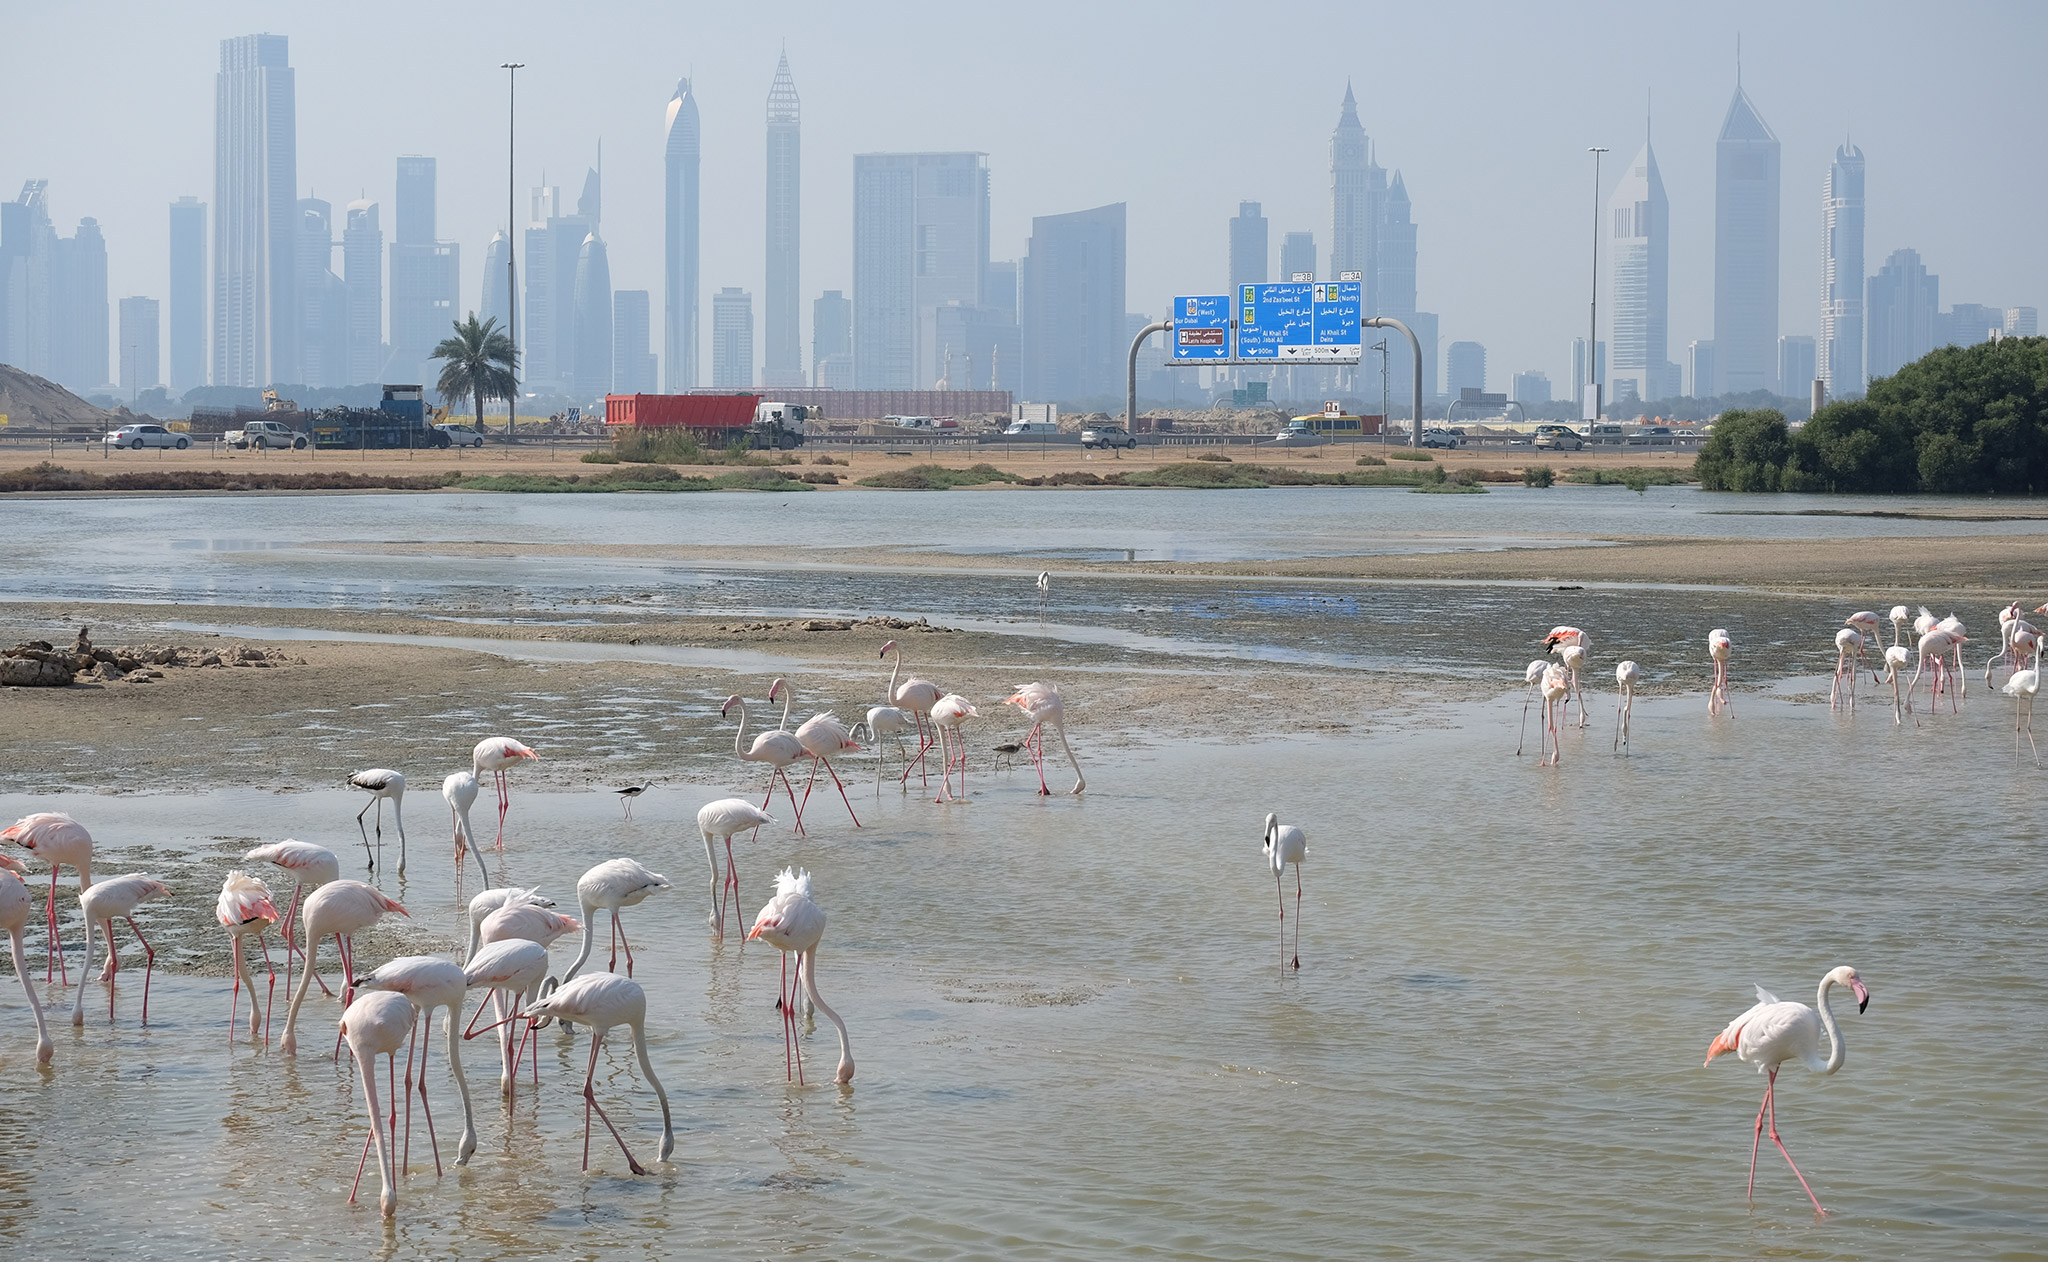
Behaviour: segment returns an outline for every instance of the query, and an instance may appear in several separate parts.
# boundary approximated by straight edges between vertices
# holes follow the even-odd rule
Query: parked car
[[[307,437],[279,421],[248,421],[242,429],[227,431],[222,437],[227,446],[237,449],[256,448],[276,448],[303,449],[309,445]]]
[[[1120,426],[1106,424],[1084,428],[1081,434],[1081,445],[1085,448],[1115,448],[1134,449],[1137,444],[1135,438]]]
[[[1271,436],[1271,442],[1283,445],[1319,445],[1327,440],[1317,432],[1305,421],[1297,419],[1289,422],[1288,426]]]
[[[1570,427],[1562,424],[1545,424],[1536,426],[1533,432],[1532,446],[1539,449],[1566,450],[1578,451],[1583,448],[1586,440]]]
[[[148,447],[185,449],[190,446],[189,436],[171,432],[161,425],[151,424],[130,424],[108,432],[103,439],[103,443],[114,448],[140,449]]]
[[[1430,426],[1424,430],[1421,446],[1428,448],[1457,449],[1462,443],[1462,436],[1449,430]]]
[[[448,436],[449,444],[458,448],[465,447],[480,447],[484,442],[484,435],[470,426],[458,423],[440,423],[432,428]]]
[[[1638,427],[1630,437],[1635,441],[1651,444],[1668,444],[1672,442],[1674,431],[1670,426],[1660,425]]]
[[[1003,432],[1004,437],[1046,436],[1057,435],[1060,431],[1057,423],[1044,421],[1020,421],[1012,422]]]
[[[1626,430],[1622,425],[1609,423],[1592,423],[1579,426],[1576,432],[1582,437],[1593,443],[1623,443],[1626,439]]]

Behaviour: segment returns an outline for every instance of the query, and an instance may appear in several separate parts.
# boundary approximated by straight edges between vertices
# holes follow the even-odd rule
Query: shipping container
[[[633,394],[606,396],[606,425],[651,428],[681,428],[693,430],[743,430],[754,423],[762,396],[758,394],[702,395]]]

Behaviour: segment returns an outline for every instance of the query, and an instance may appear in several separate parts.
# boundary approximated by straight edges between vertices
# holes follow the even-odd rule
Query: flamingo
[[[1077,781],[1070,793],[1078,795],[1086,789],[1086,782],[1064,733],[1064,707],[1057,685],[1034,682],[1019,687],[1003,704],[1016,704],[1034,723],[1024,743],[1030,751],[1041,782],[1040,795],[1050,795],[1043,774],[1043,744],[1042,729],[1049,723],[1057,735],[1070,763],[1076,771]]]
[[[934,801],[965,800],[966,750],[961,727],[967,719],[978,717],[978,711],[959,694],[948,694],[932,707],[930,717],[939,734],[942,757],[942,796]],[[958,745],[957,758],[961,775],[961,794],[957,800],[951,792],[950,775],[955,759],[949,751],[948,732],[953,733],[951,745]]]
[[[406,868],[405,843],[401,812],[403,795],[406,787],[405,777],[397,771],[384,768],[375,768],[353,772],[345,782],[350,786],[368,791],[371,795],[370,800],[358,814],[359,832],[363,832],[366,855],[370,855],[370,835],[362,830],[362,817],[373,805],[378,810],[375,821],[377,840],[377,855],[381,856],[381,805],[387,799],[393,802],[395,823],[401,839],[401,856],[399,870],[402,874]],[[376,866],[376,856],[370,856],[368,867],[373,871]]]
[[[1556,712],[1557,703],[1569,695],[1568,675],[1561,664],[1547,664],[1542,679],[1543,717],[1544,731],[1549,736],[1549,757],[1539,757],[1539,765],[1558,765],[1561,761],[1560,739],[1557,731]]]
[[[527,939],[509,938],[489,944],[473,952],[464,970],[468,988],[485,987],[498,1020],[478,1031],[474,1022],[482,1017],[484,1009],[482,1003],[462,1037],[468,1039],[501,1027],[501,1094],[512,1095],[518,1058],[514,1051],[512,1023],[519,1017],[522,1002],[537,993],[543,983],[549,962],[547,947]],[[530,1026],[525,1034],[538,1038]],[[519,1048],[524,1049],[526,1037],[522,1036]]]
[[[511,903],[529,903],[546,909],[555,906],[554,901],[539,894],[539,886],[524,890],[510,887],[483,890],[473,896],[468,905],[468,914],[470,926],[469,954],[474,955],[482,943],[481,925],[492,913]]]
[[[1909,657],[1908,650],[1901,645],[1886,647],[1883,654],[1886,669],[1883,678],[1890,682],[1894,693],[1895,711],[1895,726],[1902,725],[1900,699],[1899,678]]]
[[[435,956],[405,956],[388,962],[364,977],[354,979],[353,986],[358,992],[391,992],[409,1000],[424,1025],[415,1031],[422,1036],[419,1063],[418,1092],[435,1158],[437,1178],[442,1171],[426,1090],[426,1064],[431,1047],[432,1021],[434,1010],[445,1007],[444,1030],[449,1064],[463,1103],[464,1124],[455,1165],[465,1166],[477,1148],[471,1103],[460,1055],[459,1016],[469,987],[463,967]],[[406,1076],[406,1150],[400,1161],[399,1170],[409,1170],[409,1139],[410,1101],[413,1089],[413,1050],[409,1040]]]
[[[1863,651],[1863,635],[1854,628],[1845,627],[1835,633],[1835,642],[1838,652],[1838,659],[1831,688],[1830,703],[1833,709],[1841,700],[1842,685],[1846,675],[1848,684],[1846,702],[1849,709],[1854,710],[1857,676],[1857,664],[1861,659]]]
[[[1566,667],[1568,681],[1570,688],[1564,706],[1568,717],[1571,694],[1578,694],[1583,714],[1584,707],[1583,694],[1579,690],[1577,673],[1578,667],[1584,663],[1584,652],[1589,646],[1586,633],[1579,628],[1560,625],[1552,629],[1543,640],[1546,652],[1559,654],[1561,663]],[[1575,647],[1581,651],[1576,661],[1565,655],[1565,650]]]
[[[2038,751],[2031,730],[2031,708],[2040,685],[2040,677],[2038,667],[2016,671],[2001,690],[2015,699],[2016,707],[2014,752],[2017,765],[2019,736],[2023,726],[2038,767],[2040,763]]]
[[[1051,575],[1049,571],[1042,571],[1037,577],[1035,584],[1038,592],[1038,611],[1042,622],[1044,618],[1051,584]]]
[[[1964,624],[1952,614],[1937,621],[1936,629],[1943,631],[1954,637],[1949,649],[1953,655],[1957,692],[1959,696],[1967,696],[1967,675],[1962,661],[1960,644],[1970,642],[1965,633]]]
[[[1910,612],[1906,605],[1896,605],[1889,611],[1888,620],[1893,624],[1895,636],[1894,646],[1903,646],[1903,631],[1910,619]]]
[[[1920,636],[1918,644],[1918,660],[1913,678],[1906,689],[1907,710],[1911,710],[1912,696],[1920,676],[1930,657],[1934,663],[1934,673],[1930,680],[1930,714],[1934,709],[1941,676],[1945,673],[1943,655],[1962,642],[1967,642],[1967,637],[1933,626]],[[1951,691],[1952,713],[1957,709],[1956,693]]]
[[[1626,748],[1633,699],[1640,676],[1638,664],[1632,660],[1625,660],[1617,665],[1615,674],[1618,690],[1616,748]]]
[[[45,812],[28,814],[0,833],[0,841],[13,842],[51,864],[51,883],[46,912],[50,950],[46,956],[46,984],[51,981],[53,972],[60,973],[68,986],[68,976],[57,921],[55,898],[59,871],[62,866],[71,865],[78,874],[81,895],[91,884],[90,868],[93,846],[89,832],[70,817],[60,813]]]
[[[2017,660],[2011,652],[2012,635],[2017,627],[2028,626],[2022,618],[2023,608],[2016,599],[1998,611],[2001,645],[2000,652],[1987,660],[1983,678],[1985,683],[1989,685],[1995,666],[2002,661],[2008,662],[2014,670],[2018,669]]]
[[[15,970],[34,1019],[37,1031],[37,1064],[46,1065],[52,1061],[54,1047],[39,998],[27,971],[23,943],[24,934],[33,908],[33,898],[24,882],[11,871],[0,870],[0,926],[8,933]]]
[[[2030,657],[2038,658],[2041,642],[2041,635],[2038,629],[2023,618],[2015,618],[2011,624],[2005,628],[2006,642],[2004,656],[2010,669],[2017,671],[2022,668],[2022,661]],[[1986,684],[1990,679],[1991,667],[1988,663],[1985,678]],[[2000,659],[1992,658],[1993,663]]]
[[[485,883],[488,887],[492,880],[480,848],[475,846],[471,831],[470,812],[480,792],[480,783],[473,771],[457,771],[444,778],[441,791],[450,808],[453,831],[454,856],[459,875],[465,851],[474,850]]]
[[[631,785],[621,788],[617,788],[610,790],[618,795],[626,820],[632,820],[632,803],[649,788],[653,787],[653,782],[645,782],[638,785]]]
[[[902,666],[902,655],[896,641],[890,640],[883,645],[878,656],[886,658],[893,649],[898,655],[885,693],[885,701],[910,713],[917,725],[920,741],[919,748],[912,761],[920,769],[923,781],[928,787],[928,770],[925,763],[926,753],[935,741],[927,731],[925,721],[932,707],[943,695],[938,687],[929,681],[914,677],[898,682]],[[906,784],[911,764],[906,764],[902,780]]]
[[[510,901],[489,914],[480,925],[479,935],[482,945],[516,938],[533,941],[545,947],[550,946],[560,938],[584,927],[574,918],[551,910],[534,902]]]
[[[366,993],[347,1007],[339,1026],[357,1062],[379,1160],[381,1181],[380,1212],[385,1219],[394,1217],[397,1200],[391,1136],[388,1140],[377,1094],[374,1062],[376,1055],[385,1055],[393,1061],[389,1071],[395,1081],[395,1052],[408,1041],[414,1026],[414,1007],[405,996],[383,990]],[[348,1202],[352,1204],[361,1180],[361,1164]],[[395,1126],[395,1100],[392,1109]]]
[[[852,740],[846,728],[830,712],[812,716],[796,729],[795,737],[813,761],[804,799],[805,804],[815,782],[816,769],[821,765],[825,768],[838,789],[856,827],[862,826],[829,759],[842,751],[858,751],[860,746]]]
[[[589,1026],[592,1034],[591,1055],[582,1095],[587,1105],[583,1168],[587,1170],[591,1110],[595,1110],[619,1144],[633,1173],[640,1175],[647,1173],[633,1157],[616,1127],[595,1100],[594,1079],[597,1057],[604,1036],[617,1025],[628,1025],[641,1069],[660,1102],[664,1120],[663,1134],[656,1161],[667,1162],[674,1151],[674,1135],[668,1100],[648,1056],[644,1026],[647,1000],[643,989],[636,981],[609,973],[593,973],[575,979],[530,1006],[529,1012],[533,1018],[551,1018]]]
[[[538,760],[538,753],[523,743],[508,737],[489,737],[479,742],[473,749],[473,772],[479,776],[486,771],[493,773],[498,799],[498,826],[496,847],[502,851],[504,822],[509,808],[509,770],[518,765],[521,760]]]
[[[786,768],[805,756],[804,746],[787,729],[758,733],[750,747],[745,745],[747,719],[744,700],[739,694],[730,695],[721,710],[722,717],[737,705],[741,720],[735,735],[735,754],[743,760],[770,764],[771,769],[767,795],[761,805],[763,812],[767,809],[777,782],[781,782],[791,802],[795,818],[795,832],[802,834],[801,811],[786,776]],[[771,686],[770,701],[782,687],[783,681],[779,679]],[[786,729],[789,692],[782,690],[785,700],[784,725]]]
[[[851,1082],[855,1071],[846,1024],[820,996],[815,981],[816,951],[825,927],[826,914],[813,899],[810,873],[786,868],[776,877],[777,894],[760,912],[747,938],[760,938],[782,953],[787,996],[779,988],[777,1005],[785,1021],[786,1078],[793,1049],[797,1081],[802,1084],[801,1046],[796,1034],[796,980],[803,982],[811,1007],[824,1012],[839,1032],[840,1056],[834,1080],[842,1085]],[[797,979],[789,979],[788,956],[797,954]]]
[[[591,952],[594,915],[599,908],[609,910],[612,930],[611,959],[606,971],[614,971],[620,946],[624,943],[629,977],[632,973],[633,957],[619,920],[619,910],[638,904],[657,891],[672,888],[668,879],[630,858],[615,858],[592,867],[578,879],[577,892],[584,919],[582,946],[575,961],[562,977],[564,982],[574,979]]]
[[[244,863],[269,863],[293,875],[296,881],[292,899],[279,926],[287,954],[289,984],[290,959],[297,949],[292,935],[302,894],[309,886],[316,889],[341,878],[338,855],[325,847],[288,839],[282,842],[256,847],[242,856]]]
[[[902,733],[914,730],[915,726],[911,712],[891,705],[868,708],[865,719],[853,727],[851,734],[859,739],[865,729],[865,739],[875,746],[877,761],[877,776],[876,787],[879,796],[883,762],[882,737],[888,737],[899,758],[904,759],[901,743]]]
[[[304,953],[306,970],[288,1006],[287,1021],[279,1042],[280,1051],[288,1055],[297,1054],[296,1019],[316,972],[319,941],[330,936],[335,937],[340,957],[344,992],[341,998],[345,1011],[355,997],[349,979],[353,976],[352,935],[374,924],[388,911],[410,916],[401,904],[361,881],[335,880],[320,887],[305,900],[302,918],[305,931]]]
[[[1730,701],[1727,690],[1729,658],[1732,651],[1732,639],[1724,628],[1715,628],[1709,632],[1708,646],[1713,665],[1713,680],[1710,690],[1710,715],[1730,709]]]
[[[1547,659],[1535,659],[1530,661],[1525,669],[1525,701],[1516,755],[1521,756],[1524,748],[1526,731],[1526,718],[1530,704],[1539,694],[1541,681],[1545,671],[1550,664]]]
[[[250,998],[249,1024],[252,1041],[258,1037],[259,1017],[266,1018],[275,987],[274,969],[270,969],[269,992],[260,1013],[244,949],[244,938],[254,936],[263,948],[268,969],[269,959],[263,935],[281,919],[266,883],[239,870],[231,870],[226,877],[216,905],[217,919],[231,936],[235,983],[231,991],[230,1036],[232,1040],[240,988],[246,985]]]
[[[1295,946],[1291,967],[1300,969],[1298,946],[1301,892],[1300,865],[1304,857],[1307,838],[1306,832],[1297,826],[1280,824],[1276,813],[1268,813],[1265,819],[1262,846],[1276,879],[1276,896],[1279,901],[1279,913],[1284,974],[1287,964],[1285,959],[1287,952],[1284,898],[1281,882],[1286,866],[1293,865],[1297,878],[1297,913],[1295,931]]]
[[[1854,968],[1844,965],[1829,971],[1820,982],[1815,1006],[1780,1001],[1757,985],[1758,1003],[1733,1020],[1711,1043],[1705,1063],[1726,1052],[1735,1051],[1742,1062],[1755,1065],[1770,1078],[1756,1120],[1748,1193],[1753,1200],[1755,1162],[1768,1111],[1770,1134],[1819,1213],[1825,1212],[1785,1148],[1775,1126],[1774,1091],[1778,1069],[1786,1060],[1799,1059],[1812,1071],[1828,1075],[1835,1073],[1845,1061],[1845,1043],[1829,1004],[1829,992],[1835,985],[1849,987],[1857,997],[1859,1014],[1867,1008],[1870,993]],[[1819,1037],[1824,1028],[1831,1046],[1825,1061],[1819,1054]]]
[[[722,939],[725,909],[724,890],[729,887],[738,898],[738,880],[731,849],[731,839],[735,834],[776,822],[763,810],[742,798],[726,798],[713,801],[700,808],[696,818],[698,830],[703,839],[710,872],[712,910],[709,917],[717,938]],[[722,884],[714,849],[714,838],[723,838],[727,856],[726,872]],[[737,917],[737,901],[733,908]]]
[[[1581,644],[1562,645],[1558,650],[1561,662],[1566,670],[1572,696],[1576,698],[1581,710],[1580,727],[1584,728],[1588,722],[1588,712],[1584,698],[1581,677],[1582,670],[1586,663],[1586,648]],[[1568,710],[1570,702],[1569,696],[1565,705]]]
[[[137,873],[107,879],[81,892],[80,903],[86,918],[86,940],[81,979],[89,971],[94,927],[99,928],[107,944],[108,958],[98,980],[109,982],[109,1016],[111,1021],[114,1010],[114,989],[112,983],[118,971],[118,957],[113,934],[112,920],[118,917],[125,921],[145,950],[146,964],[141,1020],[146,1024],[150,980],[153,974],[154,951],[135,923],[132,915],[141,902],[169,893],[165,885]],[[82,1026],[85,987],[82,983],[77,992],[72,1017],[73,1026]]]

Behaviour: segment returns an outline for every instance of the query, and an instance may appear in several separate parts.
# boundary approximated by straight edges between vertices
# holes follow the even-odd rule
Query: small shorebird
[[[647,782],[639,785],[612,789],[611,791],[618,795],[624,811],[625,818],[632,819],[632,804],[635,799],[653,786],[653,782]]]

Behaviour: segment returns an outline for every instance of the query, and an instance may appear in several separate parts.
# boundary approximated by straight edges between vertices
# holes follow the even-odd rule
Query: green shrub
[[[580,458],[581,462],[595,464],[620,464],[621,457],[613,451],[594,450],[583,454]]]
[[[1572,483],[1590,485],[1621,485],[1640,492],[1652,485],[1687,485],[1693,480],[1686,471],[1674,468],[1629,466],[1616,468],[1582,467],[1565,471],[1565,480]]]
[[[1393,448],[1387,450],[1387,456],[1394,459],[1409,461],[1434,461],[1434,456],[1427,452],[1423,451]]]
[[[1381,457],[1372,455],[1359,456],[1355,463],[1359,466],[1386,466],[1386,460]]]
[[[1196,461],[1226,463],[1233,463],[1232,458],[1219,452],[1209,451],[1196,453],[1190,458]]]
[[[1121,478],[1124,485],[1194,489],[1257,489],[1298,479],[1312,479],[1314,475],[1303,475],[1290,470],[1271,469],[1247,470],[1217,468],[1209,464],[1190,461],[1165,465],[1149,470],[1132,471]]]
[[[1549,465],[1532,465],[1524,468],[1522,472],[1522,481],[1525,486],[1537,488],[1550,488],[1555,482],[1555,471]]]
[[[1693,467],[1706,491],[1775,492],[1783,489],[1783,475],[1792,447],[1784,415],[1775,409],[1728,410],[1715,422],[1712,434],[1702,446]]]
[[[618,461],[643,464],[700,464],[703,459],[702,449],[695,439],[683,430],[632,427],[615,434],[613,452]],[[591,463],[607,463],[593,459]]]

